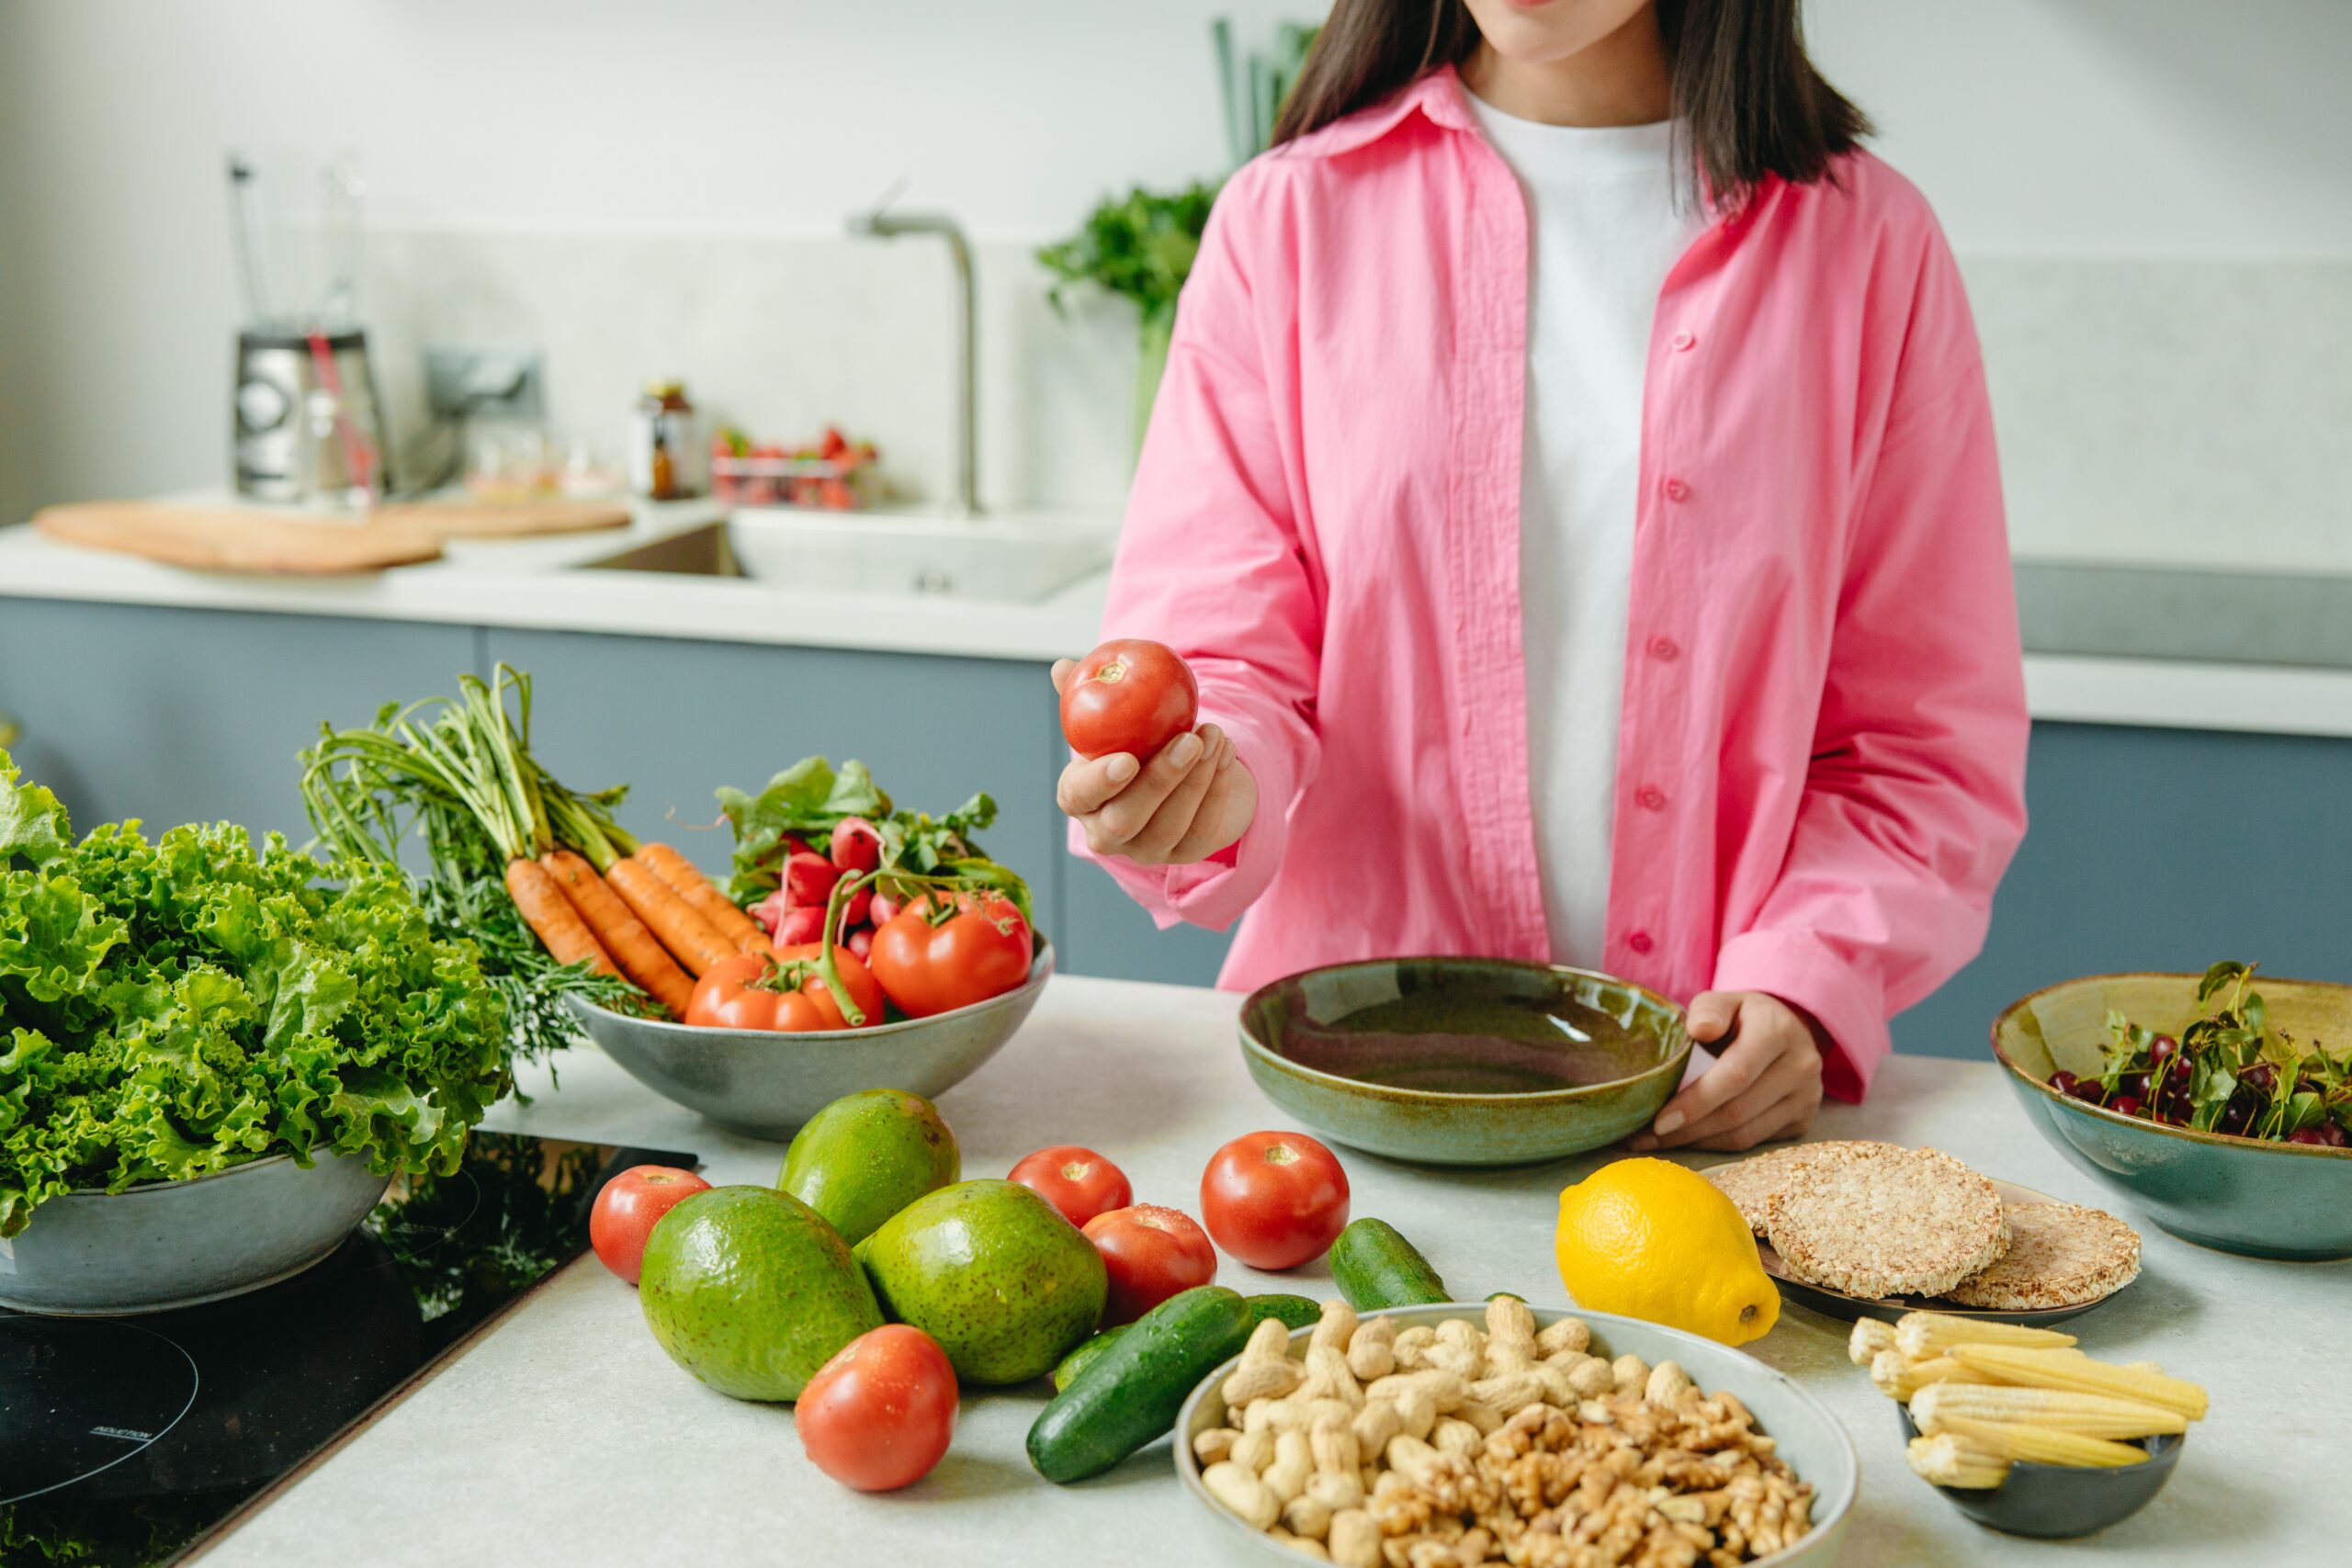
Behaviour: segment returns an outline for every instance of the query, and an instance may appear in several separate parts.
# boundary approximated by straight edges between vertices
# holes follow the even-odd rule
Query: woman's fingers
[[[1128,841],[1125,852],[1129,858],[1142,864],[1164,863],[1191,829],[1218,773],[1218,759],[1228,743],[1210,727],[1204,727],[1199,735],[1206,749],[1143,827]]]
[[[1799,1136],[1808,1130],[1820,1100],[1817,1091],[1809,1095],[1800,1089],[1736,1125],[1701,1138],[1688,1145],[1692,1148],[1724,1151],[1742,1151],[1778,1138]]]
[[[1114,753],[1093,759],[1076,759],[1066,766],[1057,784],[1057,803],[1067,815],[1081,818],[1093,815],[1136,779],[1138,770],[1136,760],[1127,753]]]
[[[1238,763],[1237,746],[1228,739],[1217,760],[1213,781],[1191,827],[1167,857],[1170,863],[1195,863],[1238,841],[1246,832],[1255,810],[1255,781],[1246,766]]]
[[[1777,1056],[1747,1091],[1658,1138],[1661,1146],[1714,1146],[1709,1141],[1755,1122],[1761,1109],[1779,1106],[1809,1092],[1817,1106],[1819,1095],[1819,1066],[1809,1047],[1789,1050]]]
[[[1049,674],[1051,682],[1057,694],[1065,690],[1071,673],[1076,669],[1076,661],[1069,659],[1058,659],[1051,665]]]

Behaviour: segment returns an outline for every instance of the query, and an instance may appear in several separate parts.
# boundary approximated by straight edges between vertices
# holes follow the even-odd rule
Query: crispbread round
[[[1945,1292],[1950,1300],[1965,1305],[1996,1310],[2032,1311],[2090,1303],[2113,1293],[2136,1278],[2140,1269],[2141,1242],[2138,1234],[2125,1223],[2103,1211],[2056,1201],[2005,1206],[2012,1237],[2008,1250],[1996,1263]]]
[[[1784,1184],[1789,1172],[1815,1159],[1850,1148],[1890,1145],[1861,1141],[1830,1141],[1790,1145],[1708,1168],[1702,1173],[1730,1199],[1757,1235],[1765,1235],[1765,1204],[1770,1194]]]
[[[1817,1156],[1794,1167],[1766,1201],[1767,1237],[1791,1276],[1855,1296],[1939,1295],[1990,1267],[2007,1248],[2008,1234],[2000,1196],[1990,1181],[1939,1150],[1864,1145]]]

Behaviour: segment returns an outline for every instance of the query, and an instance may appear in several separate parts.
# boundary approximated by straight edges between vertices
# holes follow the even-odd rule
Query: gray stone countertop
[[[1022,1440],[1043,1396],[1031,1389],[968,1394],[953,1449],[931,1477],[903,1493],[865,1497],[833,1485],[803,1458],[788,1407],[741,1404],[707,1390],[670,1362],[642,1326],[633,1292],[585,1258],[556,1276],[484,1338],[205,1556],[206,1568],[256,1568],[300,1561],[374,1565],[735,1563],[1170,1564],[1221,1561],[1159,1443],[1090,1483],[1054,1488],[1027,1467]],[[1815,1133],[1936,1145],[1986,1172],[2067,1199],[2113,1209],[2143,1229],[2146,1269],[2138,1283],[2075,1325],[2088,1352],[2115,1361],[2146,1358],[2211,1386],[2214,1401],[2165,1492],[2135,1518],[2083,1542],[2039,1543],[1982,1531],[1907,1472],[1892,1408],[1843,1354],[1847,1325],[1792,1305],[1753,1353],[1805,1382],[1846,1423],[1862,1458],[1863,1488],[1841,1560],[1849,1567],[2048,1562],[2321,1564],[2344,1561],[2352,1499],[2332,1476],[2351,1450],[2352,1361],[2340,1348],[2352,1320],[2352,1267],[2242,1260],[2174,1241],[2064,1160],[2032,1130],[1992,1065],[1899,1056],[1886,1066],[1867,1105],[1826,1109]],[[1196,1210],[1199,1168],[1225,1139],[1287,1120],[1257,1094],[1233,1045],[1234,998],[1211,991],[1059,976],[1023,1033],[990,1065],[940,1101],[961,1140],[966,1176],[999,1175],[1035,1146],[1073,1141],[1105,1152],[1130,1174],[1138,1198]],[[1356,1213],[1390,1219],[1472,1300],[1507,1287],[1542,1303],[1563,1299],[1550,1257],[1556,1193],[1605,1156],[1507,1172],[1408,1168],[1345,1150]],[[646,1091],[605,1059],[582,1051],[562,1064],[560,1092],[533,1074],[531,1105],[502,1104],[492,1127],[700,1151],[715,1182],[772,1182],[781,1148],[734,1138]],[[1287,1276],[1261,1276],[1226,1260],[1219,1279],[1240,1289],[1328,1292],[1319,1266]]]

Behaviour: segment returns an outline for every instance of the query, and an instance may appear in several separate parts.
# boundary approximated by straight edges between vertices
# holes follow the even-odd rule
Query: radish
[[[847,817],[835,825],[829,843],[830,858],[832,863],[845,872],[855,874],[872,871],[879,864],[881,850],[880,835],[870,821],[859,817]]]

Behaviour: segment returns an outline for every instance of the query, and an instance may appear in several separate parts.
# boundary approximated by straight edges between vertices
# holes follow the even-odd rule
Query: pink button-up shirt
[[[1645,393],[1605,961],[1611,970],[1683,999],[1705,987],[1767,991],[1808,1010],[1833,1037],[1827,1089],[1855,1099],[1889,1047],[1887,1018],[1928,994],[1979,948],[1995,885],[2022,833],[2027,712],[1992,428],[1977,346],[1960,277],[1923,197],[1875,157],[1853,153],[1822,184],[1770,183],[1741,210],[1711,225],[1672,268],[1657,304]],[[1550,950],[1533,844],[1517,545],[1529,262],[1527,213],[1513,175],[1476,131],[1453,72],[1436,72],[1394,98],[1252,162],[1221,194],[1188,286],[1136,477],[1104,620],[1106,635],[1157,637],[1182,651],[1261,792],[1255,821],[1230,854],[1185,868],[1103,863],[1162,924],[1241,925],[1220,983],[1244,989],[1308,966],[1384,954],[1476,953],[1544,960]]]

